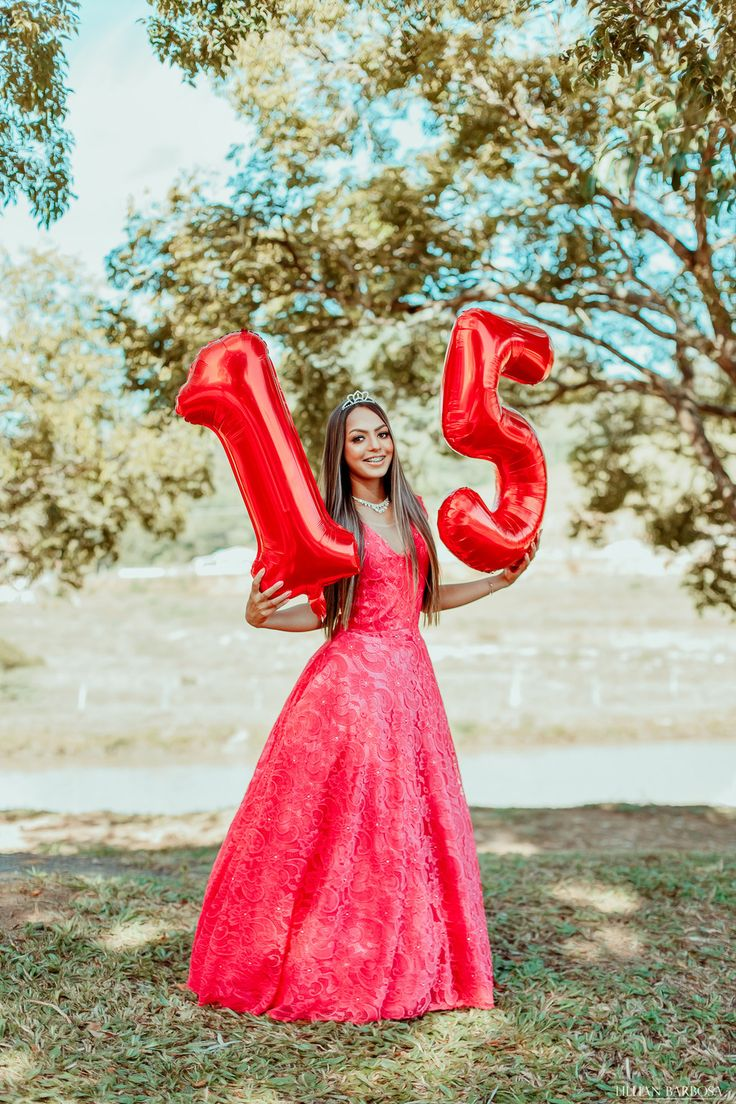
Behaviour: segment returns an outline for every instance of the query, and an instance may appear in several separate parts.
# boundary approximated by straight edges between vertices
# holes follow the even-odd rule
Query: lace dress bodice
[[[427,544],[418,529],[411,524],[417,550],[419,575],[417,588],[412,592],[411,555],[398,553],[370,526],[364,524],[364,560],[357,587],[347,631],[375,634],[405,635],[417,634],[428,561]]]

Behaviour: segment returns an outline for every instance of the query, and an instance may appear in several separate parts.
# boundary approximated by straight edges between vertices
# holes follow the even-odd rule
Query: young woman
[[[472,825],[445,711],[427,648],[418,628],[420,610],[431,623],[442,610],[461,606],[512,584],[533,559],[538,541],[515,568],[462,583],[440,585],[436,551],[422,499],[413,493],[403,472],[385,410],[365,392],[355,392],[335,409],[328,420],[319,484],[330,516],[356,535],[361,557],[361,573],[325,588],[326,618],[321,622],[307,601],[281,610],[290,595],[279,582],[261,592],[262,570],[254,577],[245,615],[250,626],[293,631],[324,629],[328,638],[308,661],[274,724],[245,795],[217,855],[207,885],[192,948],[188,984],[202,1004],[215,1004],[280,1020],[368,1021],[416,1017],[430,1010],[494,1006],[491,955]]]

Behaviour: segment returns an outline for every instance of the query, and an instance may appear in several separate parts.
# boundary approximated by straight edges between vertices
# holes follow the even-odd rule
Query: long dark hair
[[[410,486],[404,473],[386,411],[374,400],[363,400],[344,409],[341,403],[328,417],[318,484],[328,512],[337,523],[355,535],[362,565],[364,556],[363,522],[353,502],[350,472],[344,457],[347,416],[357,406],[364,406],[374,411],[386,424],[394,445],[392,460],[384,478],[403,545],[410,552],[413,586],[417,586],[419,573],[416,549],[410,525],[414,524],[426,541],[429,559],[421,606],[425,625],[439,621],[440,603],[440,570],[435,543],[426,514]],[[325,586],[326,617],[323,627],[328,638],[332,637],[339,626],[347,627],[359,577],[355,575]]]

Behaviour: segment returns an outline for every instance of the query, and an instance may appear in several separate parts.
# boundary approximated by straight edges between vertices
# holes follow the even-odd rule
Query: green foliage
[[[72,139],[64,127],[67,103],[65,42],[78,30],[78,0],[5,0],[0,6],[0,68],[4,76],[0,88],[0,209],[25,194],[35,218],[47,226],[64,212],[72,195],[69,160]]]
[[[79,30],[79,0],[0,0],[0,68],[4,76],[0,88],[0,210],[21,195],[26,195],[34,218],[47,227],[63,215],[73,197],[69,158],[74,139],[64,125],[68,99],[66,43]],[[220,77],[226,72],[237,46],[251,33],[262,33],[269,18],[279,10],[274,0],[228,0],[214,4],[206,0],[149,0],[154,13],[144,21],[151,46],[159,59],[180,68],[187,83],[193,84],[197,72],[208,72]]]
[[[662,0],[635,7],[641,24],[628,62],[612,65],[608,42],[625,38],[629,5],[599,4],[588,17],[560,3],[523,2],[494,6],[448,0],[424,4],[394,0],[290,0],[260,39],[247,38],[221,87],[240,116],[258,129],[255,146],[234,150],[230,199],[212,201],[204,182],[180,181],[161,207],[131,215],[123,244],[109,256],[109,276],[124,296],[110,311],[110,336],[124,348],[129,382],[146,394],[150,408],[169,407],[198,346],[236,327],[257,329],[273,341],[310,457],[316,459],[325,413],[348,388],[377,385],[388,403],[436,397],[447,336],[459,309],[475,303],[532,321],[560,335],[554,378],[538,389],[508,388],[515,407],[532,410],[553,402],[584,403],[590,438],[577,445],[575,464],[591,493],[577,530],[599,535],[607,516],[634,503],[652,541],[670,548],[683,530],[680,491],[691,486],[700,504],[692,583],[703,600],[735,609],[736,492],[733,463],[736,423],[736,232],[730,31],[721,0],[698,6],[700,22],[687,40],[689,5],[679,5],[677,37],[661,33],[674,7]],[[693,72],[710,61],[707,106],[698,80],[681,80],[686,56]],[[678,481],[666,487],[669,457],[677,457]],[[407,118],[423,133],[406,137]],[[714,564],[719,585],[704,582]],[[625,428],[636,411],[636,432]]]
[[[573,535],[586,531],[597,539],[603,539],[606,516],[626,506],[634,508],[647,500],[651,470],[648,477],[637,448],[647,444],[652,430],[652,420],[645,410],[643,400],[637,396],[625,402],[606,394],[595,401],[596,418],[587,418],[570,456],[574,472],[587,491],[586,510],[573,520]]]
[[[719,212],[733,213],[736,208],[733,165],[736,143],[729,127],[736,114],[736,86],[733,79],[733,58],[736,53],[736,3],[732,0],[658,0],[657,4],[624,0],[595,0],[589,5],[592,22],[591,32],[563,54],[564,61],[573,61],[578,70],[572,86],[583,94],[588,85],[617,88],[652,68],[666,79],[652,83],[637,112],[637,128],[654,138],[660,146],[659,167],[663,178],[676,193],[686,188],[686,175],[698,168],[703,152],[703,135],[726,130],[720,137],[729,155],[720,163],[713,161],[713,194],[705,199],[709,215],[717,216]]]
[[[197,73],[205,72],[220,76],[224,75],[240,42],[253,31],[262,34],[270,17],[278,11],[278,5],[272,0],[226,0],[216,3],[206,0],[148,0],[155,13],[146,20],[149,40],[159,60],[177,66],[185,75],[185,82],[192,84]]]
[[[539,323],[562,334],[555,378],[532,393],[509,388],[515,407],[533,409],[554,402],[591,402],[600,422],[577,443],[572,462],[588,490],[588,503],[574,522],[574,531],[601,538],[607,517],[624,506],[638,512],[653,543],[697,553],[690,579],[698,603],[736,608],[734,441],[736,422],[736,240],[733,58],[736,44],[734,0],[595,1],[588,7],[528,0],[493,6],[466,0],[296,0],[212,5],[201,0],[153,0],[147,29],[158,58],[178,66],[190,82],[201,71],[215,76],[237,112],[258,130],[255,148],[234,150],[231,200],[212,202],[201,182],[176,183],[162,208],[130,216],[126,242],[108,258],[111,280],[125,294],[106,315],[107,338],[124,351],[125,381],[154,425],[167,416],[196,349],[221,333],[245,327],[262,330],[275,345],[307,451],[316,464],[325,412],[350,388],[373,385],[417,421],[417,404],[435,398],[447,333],[458,310],[477,301]],[[77,0],[18,0],[0,9],[0,51],[7,73],[0,105],[0,204],[25,191],[37,217],[49,222],[64,210],[69,194],[64,42],[77,28]],[[403,145],[399,126],[410,118],[423,130],[423,141]]]
[[[66,584],[80,587],[84,571],[116,557],[121,536],[132,519],[156,536],[176,537],[186,521],[181,496],[199,497],[211,488],[204,449],[180,419],[161,411],[145,412],[123,392],[120,359],[106,345],[95,295],[69,260],[50,253],[33,255],[17,266],[0,255],[1,303],[4,326],[0,339],[0,513],[4,523],[0,544],[0,579],[8,581],[21,576],[33,581],[48,570]]]

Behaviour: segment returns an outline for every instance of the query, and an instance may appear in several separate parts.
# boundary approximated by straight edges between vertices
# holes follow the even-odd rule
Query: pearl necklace
[[[369,507],[378,513],[383,513],[387,510],[390,503],[390,496],[387,496],[381,503],[374,503],[363,499],[353,495],[352,497],[357,501],[363,505]]]

